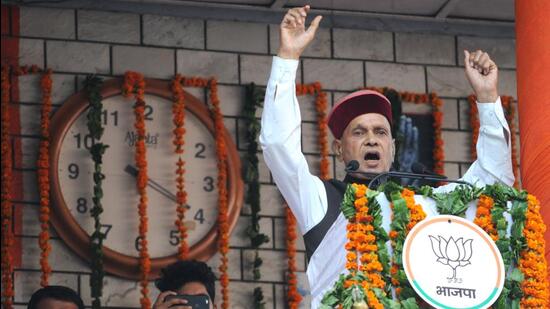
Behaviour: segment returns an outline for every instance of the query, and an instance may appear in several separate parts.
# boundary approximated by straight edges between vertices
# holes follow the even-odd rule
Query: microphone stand
[[[424,180],[433,181],[442,181],[467,185],[473,188],[476,188],[470,183],[465,181],[459,180],[449,180],[446,176],[440,175],[430,175],[413,173],[392,171],[385,172],[378,174],[355,171],[346,168],[346,172],[350,173],[363,175],[369,177],[373,177],[371,181],[369,182],[368,187],[371,188],[371,185],[379,185],[379,183],[375,183],[385,176],[403,178],[408,178]]]

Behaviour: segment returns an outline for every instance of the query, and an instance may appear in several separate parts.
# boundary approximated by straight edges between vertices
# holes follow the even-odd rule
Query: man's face
[[[369,113],[358,116],[351,121],[343,132],[341,139],[334,141],[333,148],[339,159],[347,165],[351,160],[357,160],[360,165],[358,171],[370,173],[379,173],[389,171],[394,158],[395,148],[395,144],[391,134],[391,127],[388,121],[383,115],[375,113]],[[354,176],[361,177],[359,174]]]
[[[47,298],[42,300],[37,304],[37,309],[78,309],[78,307],[75,303],[68,301],[59,300],[51,298]]]
[[[203,294],[205,295],[209,295],[207,290],[203,283],[197,282],[188,282],[179,288],[177,292],[178,294],[195,295]],[[210,308],[213,309],[213,301],[212,301],[209,296],[210,302]]]

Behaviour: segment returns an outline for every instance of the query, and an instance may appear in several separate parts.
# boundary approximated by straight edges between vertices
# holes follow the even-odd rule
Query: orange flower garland
[[[513,172],[515,180],[514,183],[514,187],[518,188],[519,185],[518,180],[518,173],[519,167],[517,155],[515,127],[514,125],[515,111],[513,103],[512,105],[513,98],[510,96],[501,96],[501,102],[505,112],[505,116],[508,123],[511,135],[511,156]],[[470,108],[470,125],[472,129],[471,157],[475,161],[477,157],[477,152],[476,148],[480,125],[478,116],[478,112],[475,95],[471,95],[468,97],[468,101]]]
[[[13,213],[11,200],[12,196],[12,177],[13,173],[12,158],[12,149],[9,137],[10,125],[10,115],[9,106],[11,86],[10,80],[9,67],[2,65],[1,72],[1,85],[2,89],[1,98],[1,131],[2,173],[1,199],[2,227],[1,244],[2,304],[4,308],[11,309],[13,304],[14,290],[12,277],[13,273],[13,258],[11,254],[11,250],[14,243],[14,236],[12,232],[13,223],[12,218]]]
[[[182,76],[178,74],[172,82],[172,90],[174,98],[174,101],[172,109],[173,115],[173,122],[175,126],[173,131],[174,135],[173,143],[175,147],[175,153],[179,155],[176,164],[176,183],[177,191],[176,195],[177,199],[177,219],[175,223],[178,230],[180,238],[178,252],[178,258],[182,260],[186,258],[189,252],[189,247],[187,243],[187,230],[184,222],[187,199],[187,194],[184,185],[185,162],[183,161],[184,143],[184,135],[186,131],[184,127],[185,115],[185,97],[181,83],[182,79]]]
[[[394,254],[396,254],[397,250],[397,242],[401,234],[403,240],[410,230],[419,222],[426,218],[426,214],[423,210],[422,206],[415,203],[414,196],[415,192],[405,188],[401,192],[401,196],[406,203],[407,208],[409,212],[409,220],[406,225],[406,229],[404,231],[400,231],[392,229],[389,234]],[[400,283],[398,279],[398,273],[402,266],[392,262],[392,266],[390,271],[392,284],[396,289],[396,294],[399,295],[401,291]],[[391,208],[394,209],[394,204],[393,201],[390,205]],[[393,214],[392,219],[393,221]]]
[[[422,93],[402,92],[399,91],[398,94],[403,101],[410,102],[417,104],[432,104],[432,115],[434,119],[433,127],[434,129],[434,148],[432,152],[434,166],[433,171],[438,174],[444,174],[444,162],[445,157],[444,152],[444,143],[442,137],[442,128],[443,114],[442,109],[443,101],[434,93],[426,94]],[[370,87],[366,88],[383,94],[388,88]]]
[[[145,82],[142,74],[134,72],[125,72],[124,81],[122,92],[125,97],[130,97],[133,93],[136,100],[134,108],[135,118],[135,127],[137,135],[135,159],[138,171],[137,178],[137,187],[140,198],[138,206],[139,218],[139,250],[141,278],[140,283],[142,296],[140,300],[142,308],[151,308],[151,302],[148,296],[148,283],[151,266],[150,257],[148,251],[147,233],[148,229],[147,204],[147,195],[146,188],[148,179],[147,172],[147,165],[145,139],[146,135],[145,110],[146,105],[144,100],[145,88]]]
[[[344,282],[344,288],[348,288],[354,285],[361,284],[366,294],[369,308],[384,308],[374,293],[373,288],[385,289],[385,282],[381,274],[383,267],[378,258],[376,241],[376,237],[373,233],[374,227],[372,226],[373,218],[369,213],[368,200],[366,195],[367,187],[363,185],[355,184],[351,184],[355,189],[355,200],[354,204],[356,212],[354,216],[350,218],[347,227],[347,242],[345,248],[348,252],[346,256],[347,261],[346,268],[352,275],[359,271],[363,272],[368,280],[361,282],[357,282],[354,280],[348,280]]]
[[[218,215],[218,240],[219,250],[221,257],[221,263],[219,267],[220,273],[220,280],[222,296],[222,309],[229,309],[229,292],[228,259],[227,255],[229,250],[228,192],[227,187],[227,152],[225,142],[223,138],[224,130],[223,116],[220,107],[220,101],[218,97],[217,82],[216,78],[207,79],[196,77],[186,77],[180,76],[179,83],[186,87],[197,87],[204,88],[208,87],[210,91],[211,112],[214,120],[218,175],[217,181],[219,210]]]
[[[317,113],[317,122],[319,133],[318,138],[318,142],[320,146],[320,178],[326,180],[330,178],[329,169],[329,154],[328,131],[327,109],[328,105],[326,92],[322,91],[322,85],[318,82],[313,82],[315,83],[305,85],[301,84],[296,84],[296,91],[297,95],[317,95],[315,101],[315,106]]]
[[[491,211],[494,205],[494,200],[489,196],[485,195],[481,195],[478,200],[477,207],[476,216],[473,222],[480,227],[496,242],[498,239],[498,232],[494,226],[492,218]]]
[[[548,308],[550,296],[549,285],[547,278],[547,262],[545,258],[545,246],[544,235],[546,228],[540,212],[540,203],[535,197],[529,194],[527,198],[527,207],[525,225],[523,231],[527,245],[527,248],[521,252],[521,257],[519,263],[519,267],[525,277],[521,285],[524,294],[521,300],[521,308]]]
[[[296,225],[296,220],[289,207],[285,205],[287,228],[287,244],[288,266],[288,290],[287,295],[289,308],[293,309],[297,309],[302,299],[302,297],[297,288],[297,277],[295,273],[297,271],[296,260],[296,253],[295,242],[297,238]]]
[[[50,115],[52,107],[52,101],[51,97],[52,91],[52,87],[51,70],[47,70],[43,75],[41,79],[42,96],[41,127],[41,140],[39,145],[38,166],[38,180],[40,199],[40,205],[39,216],[41,231],[39,234],[39,245],[41,249],[40,262],[42,272],[41,279],[41,285],[44,287],[48,285],[49,276],[52,270],[48,262],[48,258],[51,248],[49,230],[50,201],[49,164],[49,149],[50,127]]]
[[[208,83],[210,88],[210,100],[212,105],[212,109],[215,127],[215,133],[216,149],[218,164],[218,177],[217,181],[219,198],[219,211],[218,215],[219,233],[219,249],[221,256],[221,264],[219,267],[221,273],[220,278],[222,289],[222,301],[221,308],[225,309],[229,308],[229,292],[228,259],[227,255],[229,250],[229,233],[228,210],[227,174],[227,152],[225,143],[223,137],[224,128],[223,117],[220,107],[220,103],[217,92],[217,82],[215,78],[211,78]]]

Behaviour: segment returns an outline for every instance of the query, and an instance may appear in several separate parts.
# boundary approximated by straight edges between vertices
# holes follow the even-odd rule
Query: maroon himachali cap
[[[332,133],[336,139],[340,139],[345,129],[352,120],[358,116],[369,113],[377,113],[386,117],[392,127],[392,114],[390,101],[383,95],[375,91],[369,90],[361,90],[352,93],[344,97],[337,102],[333,108],[328,118],[328,125]]]

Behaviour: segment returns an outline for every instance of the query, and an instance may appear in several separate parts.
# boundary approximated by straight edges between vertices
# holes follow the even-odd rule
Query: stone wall
[[[178,18],[174,17],[79,10],[20,7],[20,64],[33,64],[54,69],[53,103],[58,106],[79,88],[84,75],[94,73],[107,77],[118,76],[129,70],[142,72],[146,77],[168,79],[177,74],[217,77],[220,84],[219,92],[226,124],[240,150],[244,154],[244,123],[240,115],[244,99],[244,86],[252,82],[265,86],[268,77],[272,56],[276,53],[278,44],[278,25]],[[500,93],[516,97],[514,40],[487,38],[320,28],[316,39],[305,52],[296,79],[302,83],[321,82],[331,103],[349,91],[366,86],[389,86],[402,91],[435,92],[444,99],[443,137],[445,144],[445,172],[451,178],[459,178],[470,165],[470,130],[466,97],[472,92],[462,70],[462,49],[486,49],[500,66]],[[259,250],[264,262],[260,283],[253,282],[250,264],[253,254],[244,231],[249,221],[246,205],[231,239],[230,262],[232,308],[251,308],[253,287],[262,286],[268,308],[284,308],[286,259],[284,212],[278,192],[262,159],[260,167],[262,209],[261,230],[272,239]],[[21,134],[17,137],[23,144],[23,164],[15,168],[24,175],[24,198],[15,205],[23,210],[21,233],[22,264],[15,272],[15,302],[23,309],[32,292],[39,287],[38,210],[38,196],[36,180],[36,163],[39,135],[40,87],[36,76],[20,77],[20,96]],[[67,285],[80,292],[87,305],[91,304],[88,282],[90,271],[86,263],[76,256],[53,232],[51,261],[54,271],[50,283]],[[137,307],[139,303],[139,291],[136,283],[107,275],[103,300],[106,308]],[[317,136],[313,98],[301,99],[303,149],[314,172],[319,149],[315,142]],[[298,245],[298,268],[303,271],[307,268],[301,240]],[[342,176],[343,166],[331,159],[332,175]],[[404,111],[413,112],[423,107],[405,103]],[[204,92],[191,90],[201,99],[205,98]],[[219,263],[216,255],[209,263],[214,267]]]

